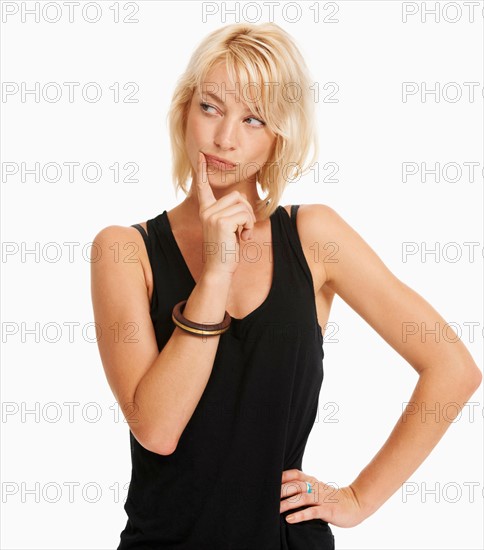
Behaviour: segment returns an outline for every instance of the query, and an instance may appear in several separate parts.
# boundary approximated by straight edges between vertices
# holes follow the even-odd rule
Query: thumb
[[[200,210],[203,211],[217,201],[214,196],[208,180],[206,160],[203,153],[200,150],[198,154],[197,175],[196,186]]]

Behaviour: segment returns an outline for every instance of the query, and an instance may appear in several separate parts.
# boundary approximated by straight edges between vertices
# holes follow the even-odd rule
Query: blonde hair
[[[185,146],[186,121],[192,97],[195,90],[201,91],[203,82],[209,71],[219,63],[225,61],[225,67],[233,82],[237,82],[243,90],[256,84],[258,92],[251,106],[256,113],[276,135],[275,144],[267,161],[256,174],[257,181],[266,196],[257,203],[256,209],[265,219],[274,212],[289,180],[305,174],[316,160],[319,150],[315,121],[315,103],[309,90],[312,82],[304,60],[292,37],[275,23],[250,24],[245,22],[227,25],[212,32],[203,39],[192,55],[185,71],[177,81],[168,115],[172,154],[172,174],[176,194],[180,188],[188,195],[186,183],[189,176],[195,177]],[[309,162],[305,164],[312,143],[313,154]]]

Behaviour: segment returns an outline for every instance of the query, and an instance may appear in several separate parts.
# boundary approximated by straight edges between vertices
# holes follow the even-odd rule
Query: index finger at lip
[[[198,157],[197,182],[197,191],[199,200],[199,204],[202,209],[206,209],[206,204],[209,203],[210,198],[207,187],[208,187],[207,171],[206,168],[205,158],[202,152],[198,152]]]
[[[197,182],[199,186],[203,186],[203,185],[206,181],[207,180],[203,177],[206,176],[205,161],[205,159],[203,153],[199,150],[198,157],[198,163],[197,178]]]

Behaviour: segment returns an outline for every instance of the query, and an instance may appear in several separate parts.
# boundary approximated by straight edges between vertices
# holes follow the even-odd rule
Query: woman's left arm
[[[409,479],[439,441],[461,409],[480,385],[482,374],[466,347],[442,317],[425,299],[393,275],[367,243],[332,209],[325,205],[313,205],[306,212],[306,230],[314,236],[319,232],[318,244],[320,252],[327,243],[332,243],[338,252],[330,260],[321,262],[326,284],[364,319],[417,371],[419,379],[407,405],[387,440],[371,461],[347,488],[352,492],[361,516],[358,522],[372,514]],[[327,509],[328,521],[333,510]],[[442,330],[445,330],[446,338],[442,338]],[[457,407],[444,407],[452,403]],[[331,246],[325,250],[335,250]]]

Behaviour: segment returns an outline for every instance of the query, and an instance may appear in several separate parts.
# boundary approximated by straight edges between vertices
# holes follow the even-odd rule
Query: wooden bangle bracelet
[[[187,300],[183,300],[174,306],[172,314],[172,319],[175,324],[182,329],[188,332],[200,335],[208,336],[221,334],[227,331],[231,322],[231,317],[226,310],[223,322],[214,324],[197,323],[184,317],[183,313]]]

